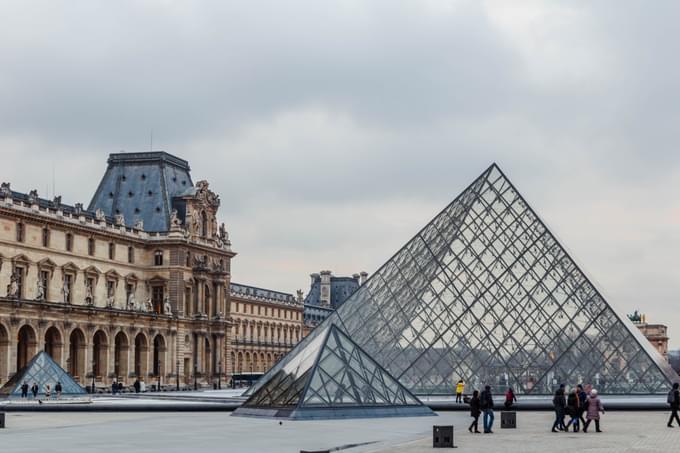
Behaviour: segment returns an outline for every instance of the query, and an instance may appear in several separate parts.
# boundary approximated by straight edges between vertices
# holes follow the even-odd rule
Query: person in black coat
[[[671,411],[672,411],[667,426],[669,427],[673,427],[672,422],[675,419],[680,427],[680,419],[678,416],[678,410],[680,407],[680,386],[677,382],[673,384],[671,392],[669,396]]]
[[[134,389],[135,389],[135,393],[139,393],[141,388],[141,385],[139,379],[136,379],[133,385]]]
[[[570,419],[566,426],[568,431],[569,426],[573,424],[573,431],[578,433],[579,429],[579,421],[580,407],[578,394],[576,389],[574,389],[568,394],[567,401],[566,412],[570,417]]]
[[[21,398],[27,398],[28,394],[29,387],[27,383],[28,382],[24,382],[21,387]]]
[[[577,387],[577,392],[579,400],[579,420],[582,426],[585,426],[586,422],[583,415],[587,409],[588,397],[587,393],[586,393],[582,384],[578,384]]]
[[[32,392],[34,400],[37,396],[39,391],[39,387],[38,387],[37,383],[34,382],[31,388],[31,392]]]
[[[470,414],[473,419],[472,423],[469,427],[469,430],[472,434],[472,430],[474,426],[474,433],[481,433],[478,429],[478,420],[481,413],[481,405],[479,395],[479,391],[475,389],[469,403],[470,405]]]
[[[493,396],[491,392],[491,388],[489,385],[485,385],[485,390],[481,393],[480,398],[480,407],[483,412],[484,416],[483,417],[484,433],[493,433],[492,428],[494,420],[494,407]]]
[[[566,404],[565,395],[565,387],[563,383],[556,391],[553,400],[553,404],[555,412],[556,417],[552,428],[552,432],[557,432],[557,428],[561,431],[565,431],[566,429],[564,422]]]

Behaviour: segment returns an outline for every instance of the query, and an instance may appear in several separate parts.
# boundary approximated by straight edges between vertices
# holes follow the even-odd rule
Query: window
[[[154,265],[157,266],[162,266],[163,264],[163,252],[159,250],[156,250],[154,254]]]
[[[73,249],[73,235],[70,233],[66,233],[65,240],[65,247],[67,251],[71,252]]]
[[[111,280],[107,281],[107,298],[109,298],[114,297],[115,293],[115,281]]]
[[[43,247],[49,247],[50,241],[50,230],[47,228],[43,228],[42,233],[42,243]]]
[[[17,223],[16,226],[16,241],[19,242],[24,242],[25,234],[25,227],[23,223]]]
[[[128,246],[128,263],[134,263],[134,248],[130,246],[129,248]]]
[[[95,239],[93,238],[88,238],[88,255],[93,256],[94,256],[95,252]]]
[[[201,236],[205,238],[208,236],[208,219],[207,215],[204,210],[201,213]]]
[[[152,299],[153,309],[155,313],[160,314],[163,312],[164,286],[154,286],[152,289]]]
[[[186,267],[190,267],[191,265],[191,252],[187,251],[186,254],[186,261],[185,265]]]
[[[22,297],[23,299],[24,291],[23,293],[24,287],[24,268],[22,267],[17,266],[14,271],[16,279],[17,289],[17,298],[21,299]]]
[[[115,243],[111,242],[113,243],[109,243],[108,248],[108,255],[110,260],[114,260],[115,258]]]
[[[261,315],[261,308],[262,307],[258,306],[258,315]]]
[[[133,294],[134,290],[134,288],[132,284],[128,283],[127,285],[126,283],[126,303],[130,300],[130,296]]]

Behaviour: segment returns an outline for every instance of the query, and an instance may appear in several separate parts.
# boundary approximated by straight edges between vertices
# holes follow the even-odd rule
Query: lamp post
[[[194,390],[197,390],[197,372],[198,368],[197,363],[194,363]]]
[[[180,390],[179,377],[179,368],[180,362],[178,358],[176,361],[176,390],[178,391]]]
[[[161,362],[159,357],[157,360],[157,380],[158,378],[157,391],[160,392],[161,390]]]
[[[221,380],[222,364],[221,359],[218,363],[218,389],[221,389]]]
[[[95,385],[95,360],[92,360],[92,376],[91,393],[94,394],[96,390]]]

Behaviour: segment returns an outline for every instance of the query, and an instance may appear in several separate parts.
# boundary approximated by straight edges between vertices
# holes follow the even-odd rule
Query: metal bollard
[[[3,428],[5,428],[5,414],[4,412],[0,412],[0,429]]]

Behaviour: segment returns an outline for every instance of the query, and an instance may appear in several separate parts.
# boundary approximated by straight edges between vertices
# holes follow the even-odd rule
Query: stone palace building
[[[261,373],[299,340],[302,326],[302,305],[278,293],[230,283],[231,260],[235,256],[224,224],[218,225],[219,196],[212,192],[207,181],[192,182],[188,162],[163,152],[111,154],[107,169],[89,206],[64,204],[59,196],[51,200],[40,198],[36,190],[27,194],[14,191],[8,182],[0,186],[0,386],[27,363],[38,351],[44,350],[83,385],[108,386],[115,379],[129,385],[137,378],[151,384],[160,381],[162,385],[208,385],[230,381],[235,368]],[[232,315],[238,313],[238,320],[232,333]]]

